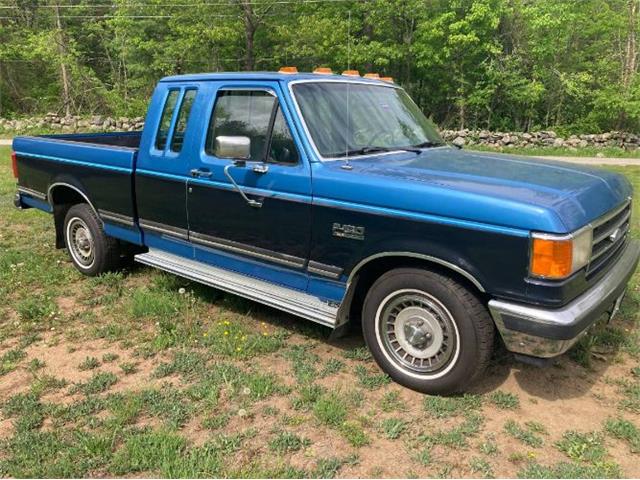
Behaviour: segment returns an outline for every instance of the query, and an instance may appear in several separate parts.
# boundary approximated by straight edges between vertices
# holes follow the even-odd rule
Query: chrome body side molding
[[[140,218],[139,223],[140,227],[144,228],[157,233],[164,234],[172,236],[183,239],[187,240],[189,236],[187,230],[156,222]]]
[[[485,292],[483,285],[471,274],[459,266],[439,258],[427,255],[408,252],[397,251],[399,252],[385,252],[372,255],[360,261],[352,270],[347,281],[347,285],[350,286],[359,270],[372,260],[384,257],[404,257],[421,259],[441,265],[450,269],[458,273],[466,278],[481,292]]]
[[[338,306],[331,305],[319,298],[308,294],[220,268],[155,249],[151,249],[148,253],[139,254],[135,256],[135,261],[220,289],[301,317],[332,328],[336,327],[336,320],[338,313]]]
[[[114,212],[109,211],[100,209],[98,212],[103,221],[107,221],[132,227],[134,226],[134,221],[132,217]]]
[[[47,197],[48,196],[44,193],[26,187],[20,186],[18,186],[18,192],[22,194],[24,194],[30,196],[39,200],[46,201]]]

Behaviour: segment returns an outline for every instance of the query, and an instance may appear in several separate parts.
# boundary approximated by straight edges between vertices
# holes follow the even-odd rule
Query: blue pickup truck
[[[127,258],[254,300],[342,332],[349,322],[360,321],[366,343],[381,368],[401,384],[422,392],[444,394],[464,390],[482,373],[498,340],[523,361],[535,362],[561,355],[602,316],[615,314],[638,262],[640,248],[630,237],[632,187],[623,176],[601,170],[548,161],[467,151],[449,147],[404,90],[389,80],[361,77],[353,74],[297,73],[286,69],[277,73],[229,73],[174,76],[161,79],[152,97],[143,132],[16,137],[13,142],[13,168],[17,180],[16,207],[37,208],[53,214],[57,248],[67,248],[74,266],[88,276],[118,268]]]

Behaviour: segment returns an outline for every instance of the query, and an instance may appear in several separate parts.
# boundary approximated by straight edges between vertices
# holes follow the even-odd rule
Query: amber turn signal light
[[[12,152],[11,155],[11,161],[13,174],[14,178],[18,179],[18,174],[17,157],[16,152]]]
[[[553,279],[564,278],[572,273],[573,257],[573,241],[570,239],[561,240],[555,239],[537,238],[533,238],[530,272],[534,276]]]

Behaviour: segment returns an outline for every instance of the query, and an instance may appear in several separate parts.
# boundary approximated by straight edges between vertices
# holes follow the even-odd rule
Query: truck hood
[[[525,157],[460,150],[449,148],[425,149],[421,154],[404,152],[351,159],[352,170],[343,169],[344,162],[338,161],[323,164],[330,177],[339,176],[343,188],[332,188],[323,182],[323,175],[314,178],[314,193],[340,200],[355,201],[374,206],[523,229],[560,233],[571,232],[587,224],[625,201],[632,193],[631,185],[624,176],[600,169],[554,161],[534,159]]]

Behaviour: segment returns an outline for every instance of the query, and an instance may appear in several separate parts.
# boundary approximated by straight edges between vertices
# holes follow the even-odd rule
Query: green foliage
[[[0,116],[15,116],[48,110],[123,115],[144,115],[148,97],[158,79],[164,75],[205,71],[276,70],[283,64],[295,64],[302,72],[324,65],[340,71],[348,67],[390,75],[413,94],[421,107],[443,125],[518,130],[560,126],[566,132],[620,129],[640,130],[640,76],[622,49],[633,33],[628,0],[559,0],[551,2],[531,2],[524,0],[431,0],[427,6],[419,0],[372,0],[365,2],[295,2],[291,4],[265,2],[245,11],[241,3],[195,4],[182,9],[183,0],[155,0],[136,4],[117,2],[109,10],[90,3],[79,4],[72,15],[61,13],[61,32],[56,29],[55,9],[38,7],[35,2],[19,2],[0,26],[2,37],[0,87]],[[61,71],[65,66],[70,98],[65,102]],[[82,15],[97,16],[89,22]]]
[[[504,410],[511,410],[519,408],[520,404],[519,399],[516,395],[508,392],[503,392],[498,390],[492,393],[489,397],[490,401],[497,407]]]
[[[589,433],[582,433],[574,431],[569,431],[564,434],[562,439],[556,443],[557,448],[564,453],[571,459],[577,461],[586,461],[591,463],[595,463],[603,460],[607,453],[603,443],[602,436],[598,433],[593,432]]]
[[[605,423],[605,429],[607,433],[614,437],[625,441],[629,446],[632,453],[640,453],[640,429],[631,422],[625,419],[619,418],[614,419],[608,419]]]
[[[504,424],[504,429],[506,433],[519,440],[531,447],[538,448],[544,444],[543,439],[535,433],[539,429],[536,424],[533,429],[530,425],[523,429],[518,423],[513,420],[509,420]]]

